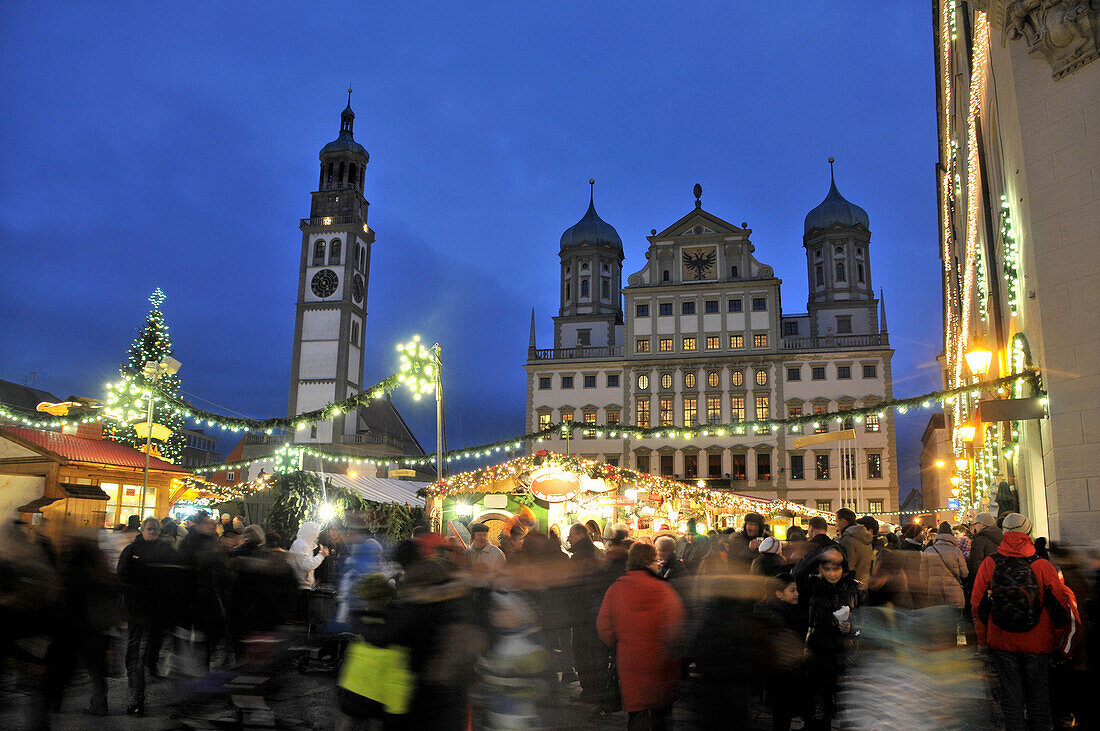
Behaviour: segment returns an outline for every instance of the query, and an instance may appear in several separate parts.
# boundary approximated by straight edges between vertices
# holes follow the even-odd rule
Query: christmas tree
[[[147,362],[159,363],[173,354],[173,344],[160,307],[166,297],[158,287],[149,298],[152,308],[148,314],[145,325],[128,350],[127,361],[119,368],[124,380],[112,387],[107,411],[116,415],[117,420],[105,421],[104,433],[108,438],[144,451],[147,440],[134,429],[135,422],[144,425],[148,418],[148,406],[143,391],[153,384],[164,394],[177,395],[181,381],[177,374],[161,373],[151,379],[143,373]],[[166,441],[158,441],[155,428],[151,447],[152,453],[174,462],[184,447],[184,418],[159,400],[154,402],[153,422],[164,426],[172,431]]]

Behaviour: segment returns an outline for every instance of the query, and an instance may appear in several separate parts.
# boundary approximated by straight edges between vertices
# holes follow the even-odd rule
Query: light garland
[[[1001,195],[1001,234],[1004,260],[1003,264],[1004,276],[1010,309],[1013,316],[1018,315],[1019,301],[1019,245],[1016,238],[1016,231],[1013,223],[1010,206],[1006,195]]]

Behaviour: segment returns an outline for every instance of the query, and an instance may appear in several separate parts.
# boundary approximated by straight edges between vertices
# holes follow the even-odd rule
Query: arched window
[[[823,268],[819,263],[815,268],[815,278],[817,287],[822,287],[824,284],[823,272]]]
[[[357,244],[358,254],[358,267],[360,271],[365,271],[365,247],[361,244]]]
[[[344,179],[345,171],[345,162],[340,162],[338,171],[337,182],[336,180],[338,186],[343,183]]]
[[[325,165],[322,163],[320,167],[320,177],[318,187],[320,189],[324,188],[325,180]]]
[[[340,264],[341,252],[341,242],[339,239],[335,239],[331,242],[329,256],[329,265]]]
[[[845,282],[846,278],[845,267],[843,262],[837,262],[836,267],[836,282]]]
[[[333,171],[334,165],[330,162],[327,167],[326,182],[327,183],[326,187],[331,187],[333,180]]]
[[[610,299],[610,280],[606,278],[602,279],[601,294],[602,299],[606,300]]]
[[[858,279],[859,283],[864,283],[865,279],[863,263],[857,263],[857,267]]]
[[[571,285],[568,281],[565,285],[565,298],[567,301],[571,299]]]
[[[581,279],[581,288],[580,297],[589,297],[589,279]]]
[[[358,185],[358,169],[356,163],[351,163],[349,167],[349,174],[348,179],[350,184],[354,186]]]
[[[353,320],[351,324],[351,344],[358,346],[359,344],[359,325],[358,321]]]
[[[322,240],[317,240],[314,247],[313,262],[314,265],[323,265],[325,262],[325,242]]]

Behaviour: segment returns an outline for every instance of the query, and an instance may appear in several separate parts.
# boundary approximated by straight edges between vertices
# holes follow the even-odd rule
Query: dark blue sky
[[[163,287],[185,391],[253,416],[283,415],[286,408],[300,239],[298,218],[308,215],[321,146],[335,138],[349,83],[355,89],[356,137],[372,154],[366,181],[374,245],[368,302],[366,383],[393,372],[393,343],[415,332],[445,345],[450,445],[500,439],[523,430],[524,374],[530,307],[536,310],[540,345],[548,346],[558,302],[558,238],[585,212],[589,177],[596,177],[596,208],[625,241],[627,275],[642,267],[648,230],[668,226],[691,208],[693,183],[702,183],[704,208],[734,223],[749,222],[758,257],[782,277],[785,311],[806,311],[802,221],[828,191],[828,156],[837,157],[837,187],[870,213],[872,278],[886,293],[898,396],[939,388],[935,362],[941,338],[934,167],[936,138],[930,15],[927,3],[524,3],[263,3],[242,11],[233,3],[0,3],[0,80],[0,252],[0,378],[23,382],[33,370],[38,386],[62,394],[100,395],[143,319],[150,290]],[[425,443],[433,441],[433,409],[398,398],[403,411]],[[898,451],[911,468],[919,451],[923,414],[899,434]]]

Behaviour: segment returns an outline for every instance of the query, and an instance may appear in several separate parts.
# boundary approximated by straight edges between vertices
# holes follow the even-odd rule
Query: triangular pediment
[[[744,235],[746,231],[702,209],[693,209],[675,223],[651,238],[662,239],[681,237],[686,237],[716,235]]]

